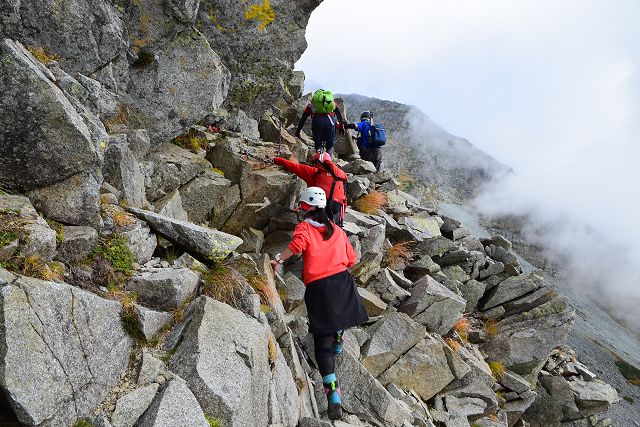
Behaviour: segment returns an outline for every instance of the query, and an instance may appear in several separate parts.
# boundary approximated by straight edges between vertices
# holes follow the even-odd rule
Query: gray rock
[[[572,327],[575,316],[575,312],[567,310],[566,301],[561,298],[547,306],[507,318],[498,323],[498,334],[483,344],[483,351],[491,355],[492,360],[500,361],[508,368],[521,375],[528,381],[533,383],[537,377],[538,372],[546,362],[553,349],[566,338]]]
[[[285,310],[290,311],[304,302],[304,296],[306,288],[303,282],[291,272],[287,272],[284,277],[284,279],[281,283],[283,287],[284,293],[283,303]]]
[[[137,301],[144,306],[160,310],[170,310],[177,309],[182,303],[186,299],[194,293],[200,280],[198,274],[186,268],[179,269],[167,268],[154,268],[143,272],[130,278],[126,284],[126,290],[130,292],[134,292],[138,297]]]
[[[193,255],[201,258],[208,259],[227,256],[232,251],[236,249],[242,242],[238,237],[183,221],[176,220],[148,211],[133,208],[129,208],[131,212],[148,223],[150,227],[167,239],[183,247]]]
[[[194,179],[184,186],[180,188],[180,193],[183,207],[188,214],[189,221],[198,224],[209,222],[212,228],[220,228],[224,225],[240,202],[240,190],[238,185],[232,185],[231,181],[212,171],[207,171],[202,175]]]
[[[512,251],[512,243],[504,237],[500,235],[495,235],[490,238],[480,239],[483,245],[486,246],[495,245],[493,246],[501,247],[508,251]]]
[[[492,258],[496,261],[501,262],[506,266],[511,265],[517,265],[518,263],[517,256],[511,252],[501,246],[497,246],[493,244],[485,247],[485,252]]]
[[[348,182],[348,200],[352,201],[366,194],[370,184],[369,178],[354,175],[349,177]]]
[[[394,270],[389,270],[389,272],[395,283],[397,284],[404,289],[409,289],[413,286],[413,282],[404,276],[402,272],[398,272]]]
[[[375,317],[380,315],[387,309],[388,305],[381,299],[375,294],[371,292],[366,289],[358,287],[357,289],[363,305],[369,317]]]
[[[364,237],[365,235],[365,230],[354,223],[348,222],[343,222],[343,229],[348,236],[352,236],[352,235],[360,237]]]
[[[537,272],[511,277],[503,281],[498,285],[488,291],[480,305],[480,309],[487,310],[515,299],[531,292],[543,285],[543,279]]]
[[[159,384],[150,384],[127,394],[118,399],[114,412],[112,415],[111,420],[113,427],[133,427],[136,422],[144,412],[148,409],[154,398],[159,387]]]
[[[413,419],[410,411],[393,398],[385,388],[350,354],[344,351],[337,361],[336,374],[341,384],[343,407],[346,412],[356,415],[361,419],[378,425],[393,426],[398,427]],[[322,398],[322,404],[326,406],[326,399]]]
[[[360,283],[366,283],[380,271],[380,263],[384,256],[385,229],[384,225],[380,224],[369,229],[369,233],[365,238],[361,239],[362,253],[360,261],[354,266],[353,273]]]
[[[466,305],[466,301],[429,276],[417,281],[411,291],[411,297],[398,307],[398,310],[407,314],[419,323],[425,325],[428,331],[437,333],[443,335],[449,331],[455,322],[461,315]]]
[[[154,209],[156,213],[178,220],[187,221],[189,220],[187,211],[183,208],[181,196],[179,190],[174,190],[162,198],[154,202]]]
[[[446,275],[449,279],[458,281],[463,283],[470,280],[470,276],[464,271],[460,265],[447,266],[449,267],[442,268],[442,273]]]
[[[391,270],[389,268],[385,268],[367,288],[367,290],[379,294],[383,301],[389,304],[395,305],[395,303],[402,302],[411,295],[408,291],[398,286],[391,274]]]
[[[435,339],[428,337],[414,346],[388,369],[379,376],[380,383],[385,384],[393,383],[404,389],[411,389],[418,393],[423,400],[429,400],[438,393],[455,378],[449,367],[442,343]]]
[[[331,427],[331,423],[327,421],[324,421],[319,419],[308,417],[303,417],[299,419],[299,422],[298,427]]]
[[[17,242],[14,246],[12,253],[17,249],[21,257],[38,256],[44,261],[52,260],[56,252],[56,231],[52,230],[44,219],[40,217],[27,198],[22,196],[0,195],[0,220],[9,230],[8,223],[13,222],[18,230],[15,232]],[[24,235],[23,239],[19,239],[21,233]]]
[[[470,280],[458,287],[458,288],[463,299],[467,301],[464,311],[468,313],[474,311],[480,299],[484,295],[486,284],[475,280]]]
[[[146,155],[149,153],[151,146],[149,135],[146,129],[133,129],[128,131],[127,136],[127,143],[131,152],[138,161],[142,162]]]
[[[156,397],[149,408],[142,417],[138,423],[138,427],[174,427],[179,426],[210,427],[198,402],[184,380],[177,378],[173,378],[164,387]]]
[[[184,23],[192,23],[195,21],[200,3],[200,0],[169,0],[167,4],[172,13],[175,18]]]
[[[141,328],[146,340],[149,341],[153,339],[160,329],[170,322],[173,316],[172,313],[164,312],[159,312],[145,308],[136,304],[135,309]]]
[[[138,384],[142,386],[146,385],[150,383],[154,382],[157,377],[164,368],[164,363],[155,357],[147,351],[143,350],[141,363],[137,379]]]
[[[526,380],[519,375],[513,372],[506,370],[503,375],[498,378],[498,382],[505,387],[517,393],[523,393],[531,388],[531,384]]]
[[[26,191],[48,186],[67,179],[84,171],[93,170],[99,167],[99,156],[91,140],[89,129],[59,88],[51,80],[53,76],[33,58],[31,54],[20,44],[7,39],[0,44],[0,104],[5,112],[0,118],[0,185],[7,190]]]
[[[153,66],[136,67],[132,72],[129,90],[137,117],[143,126],[151,131],[152,145],[157,146],[168,141],[178,135],[186,126],[196,122],[221,105],[227,95],[230,77],[229,72],[203,35],[193,28],[178,33],[173,40],[165,44],[156,52]]]
[[[235,250],[239,253],[251,253],[256,254],[260,252],[264,243],[264,233],[260,230],[250,228],[242,231],[240,236],[243,241],[243,243]]]
[[[424,338],[426,331],[423,326],[413,321],[410,317],[403,313],[396,312],[387,314],[380,320],[367,330],[370,338],[364,345],[361,351],[362,358],[361,362],[366,369],[374,376],[378,376],[383,372],[419,341]]]
[[[210,163],[201,157],[174,144],[167,143],[160,146],[156,150],[149,154],[143,165],[145,170],[145,180],[146,194],[149,200],[154,201],[166,196],[174,190],[185,184],[204,172],[206,169],[211,167]]]
[[[269,396],[269,425],[297,426],[298,422],[301,404],[298,394],[298,390],[291,371],[283,354],[278,345],[275,343],[276,357],[273,362],[272,375],[270,383]]]
[[[575,401],[580,413],[584,417],[588,417],[598,413],[605,412],[610,405],[620,401],[617,391],[611,385],[598,381],[593,381],[587,382],[582,380],[568,381],[569,386],[575,397]]]
[[[295,99],[302,97],[304,89],[305,77],[304,71],[300,70],[294,70],[291,77],[287,83],[287,87],[292,97]]]
[[[71,425],[76,419],[89,416],[96,406],[106,398],[110,389],[116,385],[128,364],[132,341],[122,328],[120,318],[121,305],[71,286],[23,277],[8,281],[11,276],[0,268],[0,304],[3,314],[0,331],[4,344],[0,350],[1,369],[0,382],[7,395],[8,401],[21,423],[29,425]]]
[[[125,230],[120,233],[127,237],[127,245],[131,251],[136,261],[140,264],[145,264],[151,260],[158,243],[156,235],[152,233],[148,225],[144,222],[136,219],[135,223],[130,226]]]
[[[99,223],[99,195],[100,185],[95,176],[89,173],[81,173],[48,186],[32,190],[27,194],[34,206],[47,217],[66,224],[75,225],[90,225]]]
[[[278,230],[287,231],[293,231],[298,222],[297,216],[295,212],[285,212],[274,216],[270,219],[268,227],[270,233]]]
[[[357,159],[349,162],[347,166],[342,168],[346,172],[355,175],[361,175],[372,174],[376,172],[375,166],[371,162],[360,159]]]
[[[191,319],[182,334],[182,340],[170,362],[170,369],[188,382],[189,386],[207,414],[220,419],[222,424],[229,426],[268,425],[268,410],[269,382],[271,375],[268,363],[268,332],[267,328],[251,318],[225,304],[201,296],[193,305]]]
[[[432,258],[436,257],[440,257],[448,252],[458,248],[458,245],[446,238],[442,236],[438,236],[429,238],[420,243],[418,247],[421,254],[427,255]]]
[[[418,241],[422,241],[426,238],[430,238],[440,236],[441,234],[437,217],[432,217],[425,213],[421,213],[416,215],[404,218],[404,224],[413,234]]]
[[[499,274],[504,271],[504,264],[500,262],[496,262],[490,259],[487,259],[487,266],[479,272],[479,280],[483,280],[491,276]]]
[[[346,208],[344,220],[346,222],[351,222],[361,227],[368,229],[377,225],[381,223],[376,217],[356,211],[350,207]]]
[[[72,263],[78,261],[87,257],[98,243],[98,232],[93,228],[85,226],[64,226],[62,229],[62,240],[58,245],[58,249],[56,258],[64,262]]]
[[[570,421],[582,418],[574,399],[574,395],[567,381],[562,376],[552,376],[548,377],[540,377],[540,387],[537,388],[537,396],[534,403],[524,412],[523,419],[535,426],[550,425],[557,425],[561,421]]]
[[[413,281],[417,281],[428,275],[432,275],[440,271],[441,271],[441,267],[432,260],[429,256],[425,254],[421,254],[421,258],[412,262],[405,268],[404,273],[409,279]]]
[[[146,202],[144,183],[144,175],[140,165],[126,143],[109,143],[104,156],[103,174],[106,181],[120,191],[128,206],[143,208]]]

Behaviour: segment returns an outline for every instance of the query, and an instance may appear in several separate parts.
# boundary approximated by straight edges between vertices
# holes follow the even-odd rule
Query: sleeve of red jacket
[[[305,250],[309,245],[310,241],[308,229],[303,221],[296,226],[292,240],[288,246],[289,249],[295,254],[299,254]]]
[[[296,175],[306,182],[308,186],[312,178],[317,172],[317,168],[310,166],[301,164],[279,157],[275,157],[273,160],[276,165],[282,166],[286,170]]]
[[[350,242],[346,237],[345,235],[346,253],[347,251],[348,262],[347,267],[349,268],[353,267],[356,263],[357,259],[357,255]]]

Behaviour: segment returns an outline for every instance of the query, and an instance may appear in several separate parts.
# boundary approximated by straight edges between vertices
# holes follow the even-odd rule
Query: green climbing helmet
[[[334,111],[335,107],[334,98],[332,92],[327,90],[319,89],[313,93],[311,104],[313,112],[319,114],[328,114]]]

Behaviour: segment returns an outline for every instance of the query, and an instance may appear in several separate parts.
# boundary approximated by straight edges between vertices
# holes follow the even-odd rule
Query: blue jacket
[[[370,148],[369,144],[370,136],[371,124],[369,120],[364,120],[356,124],[358,133],[360,134],[359,140],[359,144],[366,148]]]

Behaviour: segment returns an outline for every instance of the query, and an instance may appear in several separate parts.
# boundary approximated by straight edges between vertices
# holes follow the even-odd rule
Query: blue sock
[[[339,330],[341,331],[337,331],[334,335],[333,350],[334,354],[340,354],[342,351],[344,340],[344,330]]]
[[[335,373],[332,373],[327,375],[323,376],[323,384],[327,397],[328,403],[341,404],[341,392],[340,388],[337,383],[337,379]]]

